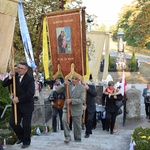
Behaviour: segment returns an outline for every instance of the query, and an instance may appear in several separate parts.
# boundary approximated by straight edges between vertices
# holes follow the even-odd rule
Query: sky
[[[134,0],[82,0],[83,4],[82,6],[86,6],[86,12],[90,15],[96,14],[94,15],[98,16],[97,20],[98,24],[104,24],[108,26],[112,25],[113,24],[117,23],[118,17],[118,15],[121,11],[121,7],[122,9],[123,5],[125,5],[132,4],[130,3]]]

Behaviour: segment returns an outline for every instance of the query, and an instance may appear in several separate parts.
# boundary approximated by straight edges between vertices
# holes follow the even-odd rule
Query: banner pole
[[[16,80],[14,75],[13,78],[13,93],[14,95],[12,96],[16,97]],[[15,125],[17,125],[17,104],[14,104],[14,113]],[[14,62],[14,47],[12,44],[12,70],[15,71]]]
[[[67,119],[69,125],[70,123],[70,104],[67,104]],[[66,99],[69,99],[69,91],[68,84],[66,84]]]
[[[86,102],[87,90],[85,88],[85,95],[84,106],[85,108],[84,109],[82,121],[82,124],[85,124],[85,120],[86,110]]]

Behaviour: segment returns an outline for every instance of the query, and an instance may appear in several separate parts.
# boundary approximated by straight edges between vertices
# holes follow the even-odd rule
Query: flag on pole
[[[36,68],[35,61],[34,62],[34,57],[32,47],[31,41],[27,25],[24,14],[21,0],[18,4],[18,14],[20,26],[20,29],[23,42],[25,54],[26,59],[28,66],[30,66],[32,68]]]
[[[127,85],[124,71],[123,69],[122,78],[122,79],[120,91],[123,96],[125,95],[126,91],[126,85]]]

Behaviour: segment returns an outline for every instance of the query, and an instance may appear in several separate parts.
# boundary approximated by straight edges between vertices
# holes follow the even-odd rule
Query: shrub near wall
[[[135,144],[134,150],[150,150],[150,128],[138,127],[140,128],[136,128],[133,132],[132,137],[132,142],[135,142],[136,146]]]
[[[4,87],[2,86],[2,82],[0,79],[0,115],[1,115],[6,105],[10,105],[11,103],[10,95],[9,92],[8,87]],[[3,118],[1,120],[0,118],[1,125],[7,122],[9,118],[10,114],[10,109],[8,109],[5,114]]]

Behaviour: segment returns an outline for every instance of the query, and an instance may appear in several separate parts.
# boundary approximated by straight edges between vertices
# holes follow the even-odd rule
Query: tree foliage
[[[127,6],[124,6],[122,10],[123,10],[119,17],[121,17],[120,18],[117,24],[117,27],[116,34],[120,29],[123,30],[125,36],[125,40],[129,46],[138,47],[139,49],[142,48],[149,48],[150,50],[150,21],[149,23],[150,17],[150,1],[148,0],[134,0],[132,4]]]

